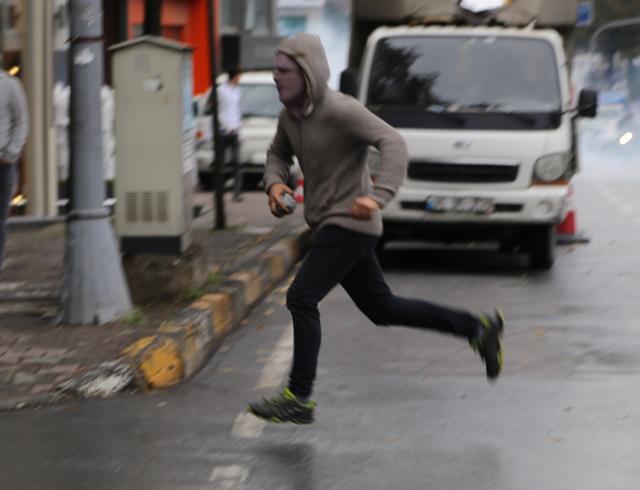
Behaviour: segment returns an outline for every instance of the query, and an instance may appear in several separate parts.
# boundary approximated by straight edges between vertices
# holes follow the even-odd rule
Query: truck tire
[[[553,266],[555,255],[555,250],[556,234],[554,225],[545,225],[532,230],[529,239],[528,249],[530,257],[530,266],[535,269],[548,270]]]

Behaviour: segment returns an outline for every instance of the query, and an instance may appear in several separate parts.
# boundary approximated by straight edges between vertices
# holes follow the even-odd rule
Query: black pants
[[[234,132],[235,133],[223,133],[221,136],[221,141],[223,154],[226,156],[228,150],[231,150],[231,163],[233,167],[234,181],[234,185],[233,194],[234,198],[238,198],[241,194],[242,188],[243,186],[244,174],[241,167],[239,152],[239,146],[240,146],[238,133]]]
[[[16,168],[15,164],[0,163],[0,267],[2,266],[6,236],[6,220],[7,220],[10,208],[10,203],[13,195],[14,189]]]
[[[436,305],[425,301],[394,296],[386,283],[375,253],[377,237],[353,232],[331,224],[320,229],[314,236],[311,248],[288,291],[287,306],[292,315],[294,328],[294,358],[289,380],[289,389],[298,396],[307,397],[312,392],[321,340],[321,328],[318,304],[337,284],[341,284],[360,310],[376,325],[388,325],[405,326],[428,330],[433,330],[468,338],[476,334],[479,326],[478,318],[465,311],[459,311]]]

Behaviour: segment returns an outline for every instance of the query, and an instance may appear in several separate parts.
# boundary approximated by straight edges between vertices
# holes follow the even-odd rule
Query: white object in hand
[[[289,213],[291,213],[295,210],[296,206],[296,202],[294,198],[289,194],[283,194],[282,198],[282,202],[287,209]]]

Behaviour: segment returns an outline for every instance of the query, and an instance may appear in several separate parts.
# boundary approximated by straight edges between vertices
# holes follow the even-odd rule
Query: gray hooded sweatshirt
[[[15,163],[20,156],[23,147],[26,141],[28,130],[28,119],[26,99],[21,85],[19,81],[0,69],[0,164]]]
[[[330,74],[327,58],[319,37],[305,33],[283,40],[276,51],[287,55],[297,62],[306,77],[308,103],[303,116],[298,118],[285,109],[281,112],[276,134],[267,155],[265,182],[267,191],[274,183],[286,183],[294,154],[297,158],[304,175],[305,219],[313,230],[331,223],[356,232],[377,236],[382,235],[382,219],[378,210],[370,220],[357,219],[351,215],[350,210],[356,198],[366,196],[372,198],[382,208],[392,199],[404,177],[408,158],[406,144],[398,132],[368,110],[354,98],[330,89],[327,84]],[[369,145],[380,151],[379,171],[374,184],[371,180],[367,160]]]

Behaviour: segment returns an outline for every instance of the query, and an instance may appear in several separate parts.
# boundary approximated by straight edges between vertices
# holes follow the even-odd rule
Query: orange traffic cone
[[[575,207],[573,186],[570,186],[568,195],[569,203],[569,208],[566,217],[556,228],[557,242],[559,244],[589,243],[590,239],[582,233],[578,232],[577,227],[576,211]]]
[[[304,178],[301,177],[296,180],[296,187],[294,191],[294,196],[297,203],[304,203]]]

